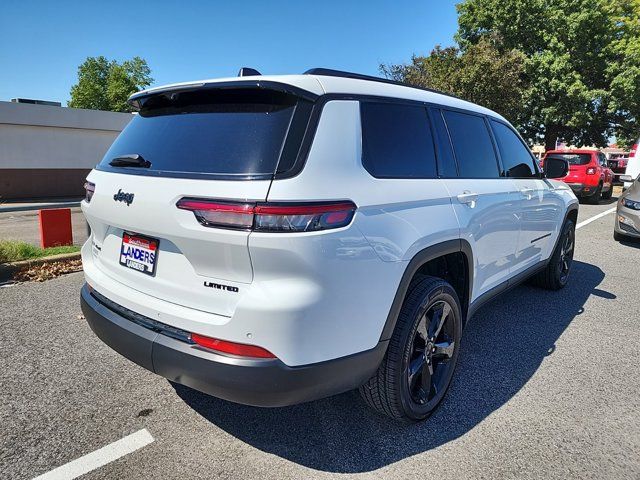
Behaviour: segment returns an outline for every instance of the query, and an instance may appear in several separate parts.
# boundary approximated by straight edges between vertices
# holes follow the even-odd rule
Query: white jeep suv
[[[325,69],[313,69],[300,76],[251,76],[173,85],[137,92],[129,100],[139,111],[86,180],[87,196],[81,205],[92,232],[82,251],[86,283],[81,292],[82,309],[91,328],[101,340],[132,361],[168,379],[224,399],[257,406],[282,406],[316,399],[359,387],[364,399],[377,410],[401,421],[424,420],[443,399],[454,372],[464,326],[482,303],[531,276],[542,286],[556,290],[566,285],[572,260],[578,202],[568,186],[551,179],[566,175],[568,165],[561,160],[549,163],[542,174],[533,155],[511,125],[496,113],[454,97],[377,78]]]

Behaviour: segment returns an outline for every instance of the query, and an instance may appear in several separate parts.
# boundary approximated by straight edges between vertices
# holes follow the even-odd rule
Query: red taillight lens
[[[591,175],[595,174],[596,172],[596,168],[594,167],[590,167],[586,169],[586,174]]]
[[[629,155],[630,158],[635,157],[638,148],[638,144],[634,144],[632,147],[632,148]]]
[[[226,228],[267,232],[303,232],[316,231],[343,227],[350,223],[357,207],[353,202],[345,201],[337,202],[285,203],[258,203],[254,204],[225,202],[210,200],[183,198],[177,204],[178,208],[192,211],[200,223],[208,227]]]
[[[191,338],[195,343],[206,348],[220,352],[239,356],[255,358],[277,358],[275,355],[263,348],[257,346],[231,342],[217,339],[193,333],[192,332]]]
[[[85,201],[90,202],[92,198],[95,191],[95,184],[90,182],[86,181],[84,185],[85,193]]]
[[[184,198],[177,202],[177,208],[192,211],[200,223],[205,226],[246,230],[252,229],[253,221],[253,204],[246,204],[203,200]]]
[[[258,204],[255,209],[255,222],[254,229],[258,231],[279,232],[303,232],[324,230],[346,226],[350,223],[357,207],[351,202],[335,202],[331,203],[313,204],[314,203],[303,204]]]

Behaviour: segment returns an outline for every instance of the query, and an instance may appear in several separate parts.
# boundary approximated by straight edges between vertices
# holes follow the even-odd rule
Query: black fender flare
[[[467,271],[468,273],[465,285],[466,294],[465,297],[460,299],[464,324],[468,307],[472,292],[473,280],[473,252],[470,244],[465,239],[455,239],[442,242],[428,247],[418,252],[409,262],[402,276],[380,337],[380,341],[385,341],[390,339],[395,328],[399,313],[407,293],[410,284],[416,272],[424,265],[430,261],[448,254],[461,252],[465,255],[467,262]]]

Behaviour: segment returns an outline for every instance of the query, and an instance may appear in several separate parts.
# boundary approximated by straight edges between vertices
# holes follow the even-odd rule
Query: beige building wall
[[[101,159],[115,138],[131,119],[131,114],[8,102],[0,102],[0,200],[13,199],[62,197],[79,196],[83,194],[83,185],[85,176]]]

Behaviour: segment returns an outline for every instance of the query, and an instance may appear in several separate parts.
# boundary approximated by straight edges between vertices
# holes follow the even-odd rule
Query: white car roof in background
[[[427,102],[467,110],[501,119],[505,121],[504,117],[489,109],[455,97],[413,87],[377,81],[324,75],[297,74],[299,75],[270,75],[231,77],[177,83],[151,88],[134,94],[135,97],[150,93],[158,93],[186,87],[195,87],[218,83],[251,81],[262,82],[276,82],[290,85],[312,93],[316,95],[333,94],[369,95]]]

